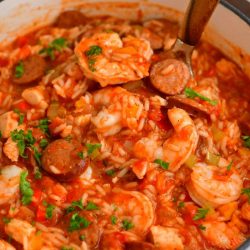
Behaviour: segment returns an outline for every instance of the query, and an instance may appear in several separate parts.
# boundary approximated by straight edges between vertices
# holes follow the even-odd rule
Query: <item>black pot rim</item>
[[[250,4],[249,0],[221,0],[220,2],[223,6],[227,8],[233,12],[237,15],[249,25],[250,25]]]

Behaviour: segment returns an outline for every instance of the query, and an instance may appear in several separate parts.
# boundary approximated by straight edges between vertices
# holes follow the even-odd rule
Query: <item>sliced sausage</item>
[[[35,81],[38,81],[44,75],[46,68],[46,64],[45,59],[38,55],[32,55],[22,61],[23,67],[23,74],[21,77],[17,78],[15,75],[15,69],[17,65],[14,66],[12,75],[12,79],[14,83],[19,84],[29,84]]]
[[[175,107],[177,107],[183,109],[188,112],[191,116],[197,117],[201,116],[206,118],[209,119],[210,117],[210,113],[208,109],[201,104],[194,100],[189,98],[185,98],[184,96],[170,96],[172,97],[167,97],[167,102],[168,102],[167,106],[169,109]]]
[[[66,11],[61,13],[58,17],[55,22],[55,26],[61,28],[72,28],[76,26],[83,25],[86,23],[86,18],[80,11],[72,10],[70,11]]]
[[[151,82],[155,88],[164,93],[170,95],[174,95],[178,94],[183,90],[187,83],[190,77],[190,75],[188,67],[185,63],[179,60],[173,59],[165,59],[167,60],[160,61],[153,65],[151,70],[150,73],[150,78]]]
[[[129,241],[131,242],[126,242],[125,245],[125,250],[152,250],[156,249],[154,245],[150,243],[138,241]]]
[[[239,121],[239,126],[241,130],[244,135],[250,135],[250,121],[242,120]]]
[[[78,154],[78,153],[82,151],[82,147],[79,143],[75,141],[69,142],[63,139],[58,139],[49,144],[44,151],[42,155],[42,159],[41,160],[43,169],[54,176],[60,180],[64,181],[68,181],[73,179],[77,177],[87,168],[88,164],[88,159],[81,159]]]

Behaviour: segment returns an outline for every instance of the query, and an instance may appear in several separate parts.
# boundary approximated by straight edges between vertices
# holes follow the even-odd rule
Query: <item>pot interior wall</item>
[[[80,6],[82,12],[89,16],[92,15],[110,15],[135,20],[139,18],[143,19],[158,18],[166,18],[180,22],[189,1],[177,0],[150,0],[152,1],[139,0],[135,1],[131,0],[124,2],[119,1],[89,0],[38,0],[40,1],[26,0],[17,1],[15,0],[4,1],[0,3],[0,14],[1,18],[0,27],[0,43],[5,44],[13,40],[16,36],[29,31],[35,28],[51,23],[62,10],[75,8]],[[236,15],[221,5],[219,5],[214,13],[204,34],[203,38],[209,41],[221,50],[225,54],[236,62],[250,77],[250,30],[248,25]]]

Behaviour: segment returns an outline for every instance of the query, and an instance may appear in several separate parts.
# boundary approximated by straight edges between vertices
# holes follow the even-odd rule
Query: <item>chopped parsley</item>
[[[49,129],[48,124],[49,126],[49,122],[48,118],[43,119],[39,120],[39,125],[36,127],[38,128],[45,134],[49,136]]]
[[[178,208],[182,208],[186,205],[185,204],[182,200],[180,203],[179,201]]]
[[[39,168],[37,167],[35,170],[34,176],[36,180],[38,180],[42,178],[42,174]]]
[[[29,146],[31,147],[34,153],[34,157],[38,165],[41,166],[41,158],[42,154],[38,151],[37,147],[36,147],[33,145]]]
[[[231,161],[229,165],[226,167],[228,172],[229,171],[230,171],[232,167],[233,163],[233,161]]]
[[[84,235],[80,235],[79,238],[82,242],[83,241],[86,239],[86,236]]]
[[[243,188],[241,194],[243,194],[247,195],[248,199],[248,203],[250,203],[250,188]]]
[[[69,228],[68,226],[68,231],[71,232],[85,228],[87,228],[90,224],[91,222],[86,219],[86,218],[79,216],[79,214],[78,213],[74,213],[71,218],[70,221]]]
[[[11,218],[3,217],[2,220],[4,223],[5,224],[9,224],[11,220]]]
[[[32,131],[30,130],[28,130],[26,134],[23,130],[19,130],[15,129],[15,130],[11,132],[11,139],[18,144],[17,145],[19,151],[19,155],[24,158],[27,158],[27,155],[24,154],[26,148],[31,146],[35,143],[35,139],[32,134]]]
[[[198,228],[204,231],[206,230],[206,227],[201,224],[197,227],[200,227]]]
[[[134,226],[132,222],[126,219],[125,218],[122,222],[122,228],[127,231],[128,230],[133,228]]]
[[[46,148],[48,144],[48,140],[44,138],[40,140],[39,146],[43,149],[45,149]]]
[[[15,77],[17,78],[21,78],[23,76],[24,72],[24,66],[22,61],[18,61],[20,62],[15,66]]]
[[[250,148],[250,136],[242,136],[241,139],[242,137],[244,147]]]
[[[55,56],[54,52],[57,51],[61,52],[63,48],[66,48],[67,46],[67,40],[64,38],[58,38],[54,40],[47,46],[49,47],[45,48],[44,48],[39,51],[39,54],[44,54],[50,58],[52,60],[56,59],[55,58]]]
[[[88,60],[88,64],[89,68],[92,72],[96,71],[95,67],[94,67],[96,60],[96,59],[91,58]]]
[[[81,198],[80,200],[76,201],[74,201],[70,204],[72,205],[67,208],[66,209],[66,213],[68,213],[72,212],[76,210],[76,208],[78,208],[82,210],[84,209],[82,202]]]
[[[100,149],[102,145],[100,144],[94,144],[86,143],[87,150],[87,154],[90,156],[91,156],[97,151],[99,150],[97,149]]]
[[[55,209],[55,206],[51,204],[48,204],[46,208],[46,217],[47,219],[51,219],[53,214],[53,210]]]
[[[110,218],[112,225],[116,225],[117,223],[117,217],[113,215],[112,214]]]
[[[78,154],[76,155],[78,155],[80,159],[84,159],[84,155],[83,152],[78,152]]]
[[[32,189],[28,180],[26,179],[28,175],[28,171],[23,171],[20,175],[20,185],[21,199],[22,204],[27,205],[29,205],[31,202],[33,194],[34,193]]]
[[[198,208],[196,213],[193,218],[193,220],[195,220],[204,219],[209,211],[209,209],[203,208]]]
[[[212,100],[207,97],[204,96],[198,93],[191,88],[185,88],[184,93],[188,98],[195,99],[193,98],[197,97],[202,100],[207,102],[214,106],[216,106],[218,102],[216,100]]]
[[[102,48],[100,46],[96,45],[91,45],[93,46],[90,46],[89,50],[86,51],[85,54],[87,57],[99,55],[102,53]]]
[[[60,250],[74,250],[74,249],[70,247],[70,248],[64,246],[60,248],[62,249]]]
[[[164,161],[160,159],[157,159],[153,162],[160,165],[163,169],[167,170],[169,167],[169,163]]]
[[[2,137],[2,132],[0,130],[0,140]]]
[[[19,111],[21,110],[17,109],[12,110],[17,114],[18,114],[19,118],[18,125],[21,125],[23,123],[24,119],[24,114]]]
[[[96,70],[94,66],[96,61],[96,56],[100,55],[102,52],[102,48],[97,45],[94,45],[90,46],[89,50],[86,51],[85,54],[86,55],[88,59],[88,64],[89,68],[93,73]]]
[[[114,176],[115,172],[115,170],[114,169],[110,169],[105,172],[108,176]]]
[[[96,204],[90,201],[89,201],[85,207],[85,209],[90,211],[93,210],[98,210],[99,208]]]

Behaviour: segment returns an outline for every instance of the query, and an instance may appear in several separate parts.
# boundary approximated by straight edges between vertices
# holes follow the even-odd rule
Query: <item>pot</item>
[[[80,6],[85,16],[98,14],[107,15],[107,14],[123,18],[136,19],[144,19],[165,17],[176,21],[181,22],[183,15],[189,1],[177,0],[131,0],[124,2],[112,0],[108,2],[101,0],[33,0],[5,0],[0,3],[0,15],[1,19],[0,26],[0,39],[1,47],[10,42],[18,35],[48,24],[52,22],[61,11],[74,8]],[[238,64],[250,78],[250,5],[249,0],[222,0],[216,9],[203,35],[203,39],[209,40],[211,43]],[[249,239],[244,245],[238,249],[242,250],[250,249]]]

